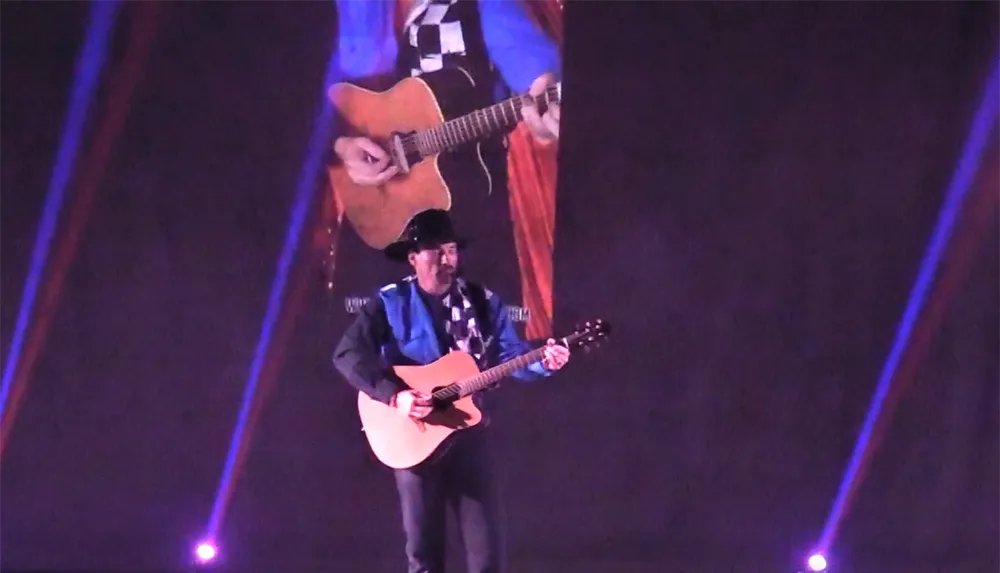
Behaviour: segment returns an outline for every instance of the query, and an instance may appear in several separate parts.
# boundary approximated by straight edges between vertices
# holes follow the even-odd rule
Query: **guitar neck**
[[[537,96],[521,95],[510,98],[493,105],[448,121],[436,127],[415,134],[418,150],[425,156],[440,153],[474,141],[484,139],[498,132],[513,128],[522,118],[522,107],[531,101],[541,110],[550,105],[559,103],[561,90],[560,84],[548,85],[543,93]]]
[[[543,359],[546,347],[541,346],[524,354],[484,371],[469,379],[452,383],[434,392],[431,397],[436,400],[449,400],[458,399],[480,391],[486,388],[517,371]],[[600,319],[594,322],[587,322],[585,327],[578,328],[575,332],[561,338],[557,338],[557,343],[566,348],[577,346],[585,347],[606,336],[610,329],[609,325]]]
[[[443,400],[456,399],[476,393],[499,381],[515,372],[532,364],[542,359],[544,354],[544,347],[540,347],[511,360],[482,372],[473,378],[452,384],[433,393],[433,398]]]

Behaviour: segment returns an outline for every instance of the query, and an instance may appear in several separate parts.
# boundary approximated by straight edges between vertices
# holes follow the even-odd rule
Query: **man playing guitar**
[[[429,209],[414,217],[401,239],[384,250],[387,258],[410,267],[411,276],[381,288],[347,330],[334,352],[333,364],[349,384],[372,399],[396,410],[390,414],[395,420],[419,422],[431,414],[434,405],[430,395],[410,388],[389,366],[428,364],[453,351],[467,352],[484,370],[529,352],[532,347],[515,332],[499,296],[460,276],[460,253],[466,242],[456,232],[446,211]],[[469,573],[498,573],[505,570],[500,501],[490,455],[487,413],[481,424],[454,434],[438,454],[413,466],[394,469],[405,535],[409,573],[444,573],[446,511],[454,509],[464,544]],[[541,380],[564,367],[570,359],[570,349],[548,338],[539,360],[512,374],[523,381]],[[474,400],[488,411],[481,395]]]
[[[497,103],[513,93],[539,95],[559,79],[561,68],[558,46],[543,32],[520,0],[398,0],[399,4],[378,0],[338,0],[341,67],[348,75],[359,79],[389,74],[398,80],[454,67],[466,72],[477,89],[489,90],[488,98]],[[498,572],[505,569],[494,478],[489,468],[484,429],[465,430],[445,455],[414,468],[394,470],[402,509],[409,573],[443,572],[445,507],[448,499],[457,502],[470,573]],[[433,332],[443,331],[451,312],[437,312],[441,296],[463,299],[455,285],[464,284],[458,276],[458,242],[451,234],[449,214],[431,210],[417,215],[401,238],[386,251],[413,266],[416,280],[380,293],[387,307],[369,308],[361,314],[335,352],[334,363],[347,380],[367,394],[398,409],[399,416],[420,419],[428,413],[427,396],[391,384],[379,362],[381,346],[394,344],[384,334],[387,313],[395,318],[398,308],[415,308],[395,301],[403,291],[426,298],[433,312],[417,314],[435,316]],[[387,182],[399,172],[384,149],[369,138],[346,134],[335,141],[334,150],[354,184],[375,186]],[[458,217],[477,221],[477,242],[495,257],[487,265],[493,280],[517,277],[514,253],[510,217],[484,212],[482,204],[466,203],[470,209]],[[546,144],[558,140],[560,109],[553,103],[540,112],[529,104],[521,108],[521,119],[535,139]],[[496,190],[508,188],[506,134],[501,133],[480,144],[481,158]],[[528,349],[496,311],[482,324],[512,356]],[[520,373],[523,378],[541,378],[565,365],[570,353],[549,339],[543,361]],[[400,8],[401,30],[396,26],[393,10]],[[462,99],[464,92],[439,96]],[[437,337],[424,341],[436,349]],[[453,180],[454,187],[472,187]],[[506,199],[501,206],[506,216],[508,207]]]

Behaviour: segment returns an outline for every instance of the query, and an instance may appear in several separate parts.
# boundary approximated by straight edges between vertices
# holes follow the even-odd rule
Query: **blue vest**
[[[388,365],[426,365],[442,356],[440,344],[436,334],[431,315],[417,290],[416,282],[405,280],[382,287],[378,294],[384,304],[386,314],[394,339],[382,349],[382,355]]]
[[[387,319],[394,339],[382,349],[382,356],[388,365],[425,365],[443,356],[432,316],[418,291],[419,288],[415,280],[406,279],[383,287],[378,294],[384,305]],[[489,295],[479,285],[469,284],[470,295],[476,310],[483,337],[487,340],[488,347],[485,362],[491,366],[497,364],[498,356],[494,331],[495,322],[486,299]]]

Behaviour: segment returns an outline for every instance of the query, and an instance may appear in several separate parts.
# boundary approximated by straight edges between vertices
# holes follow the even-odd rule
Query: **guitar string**
[[[433,393],[432,396],[437,399],[446,399],[459,396],[463,391],[474,392],[485,387],[502,378],[510,372],[515,371],[536,361],[544,354],[544,349],[540,348],[493,368],[483,372],[469,379],[453,383]]]
[[[523,95],[508,99],[488,107],[454,119],[432,128],[405,135],[400,138],[404,153],[408,155],[415,152],[418,156],[426,156],[441,151],[450,146],[459,144],[473,137],[484,135],[492,131],[503,127],[504,123],[518,121],[518,113],[528,99],[543,100],[546,106],[556,99],[559,86],[550,85],[538,96]],[[507,106],[512,108],[513,119],[508,119]],[[498,119],[498,114],[503,117]],[[493,117],[489,117],[492,111]]]
[[[442,393],[446,398],[460,395],[463,391],[467,392],[473,392],[486,386],[501,378],[510,372],[523,367],[537,360],[543,354],[540,349],[517,358],[494,368],[481,373],[467,380],[454,383],[446,388]]]
[[[454,382],[432,393],[432,399],[448,399],[454,397],[459,397],[464,391],[467,395],[482,389],[503,378],[512,372],[538,361],[544,353],[544,347],[541,347],[495,367],[482,372],[466,380]],[[589,333],[579,332],[562,339],[563,344],[568,347],[583,339],[585,343],[593,343],[604,335],[605,326],[603,322],[599,322],[592,327],[588,326]]]

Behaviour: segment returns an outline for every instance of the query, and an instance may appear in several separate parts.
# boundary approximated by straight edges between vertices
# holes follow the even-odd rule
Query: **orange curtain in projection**
[[[551,336],[553,313],[553,271],[557,144],[543,145],[537,144],[522,125],[511,134],[508,164],[510,189],[509,202],[520,273],[523,304],[531,312],[524,335],[529,338],[542,338]],[[337,241],[343,221],[343,211],[332,189],[324,196],[322,224],[314,233],[314,246],[318,249],[327,249],[327,278],[332,281]],[[522,0],[526,3],[532,16],[544,31],[561,46],[563,38],[562,27],[562,0]],[[412,0],[397,0],[395,15],[397,28],[401,27]]]
[[[555,200],[558,144],[543,146],[536,142],[521,124],[511,135],[508,163],[510,192],[509,198],[520,271],[523,303],[531,313],[524,332],[527,338],[551,337],[553,313],[553,261],[556,200]],[[532,14],[543,30],[561,46],[562,42],[562,9],[560,0],[534,0],[526,2]]]

